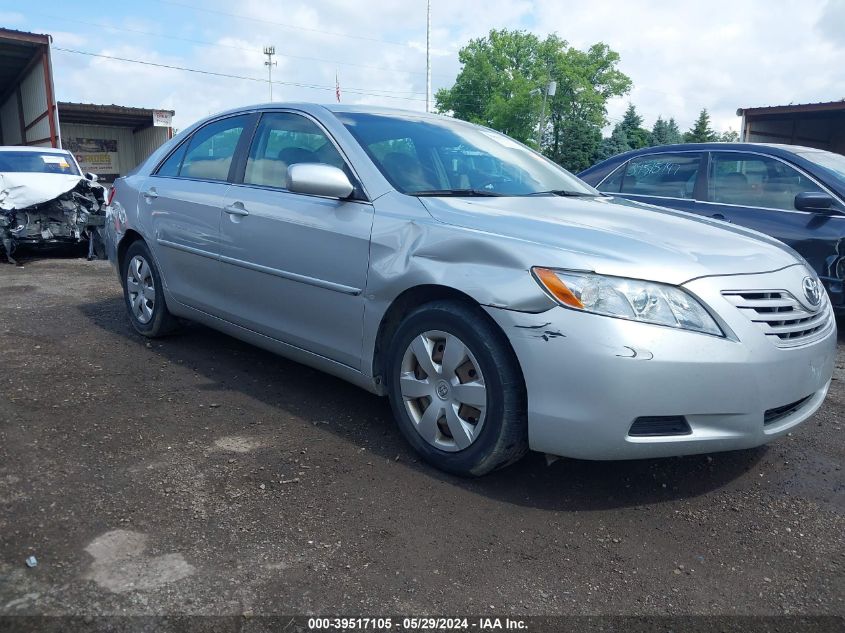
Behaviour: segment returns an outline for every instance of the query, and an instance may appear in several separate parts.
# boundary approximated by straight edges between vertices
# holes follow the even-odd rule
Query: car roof
[[[203,119],[202,121],[221,116],[260,110],[270,110],[284,108],[299,110],[316,116],[323,115],[328,111],[333,114],[354,113],[359,114],[376,114],[420,118],[426,118],[434,120],[445,119],[452,121],[460,121],[448,116],[439,114],[427,113],[422,111],[378,106],[343,104],[334,103],[324,104],[309,102],[267,102],[247,105],[231,109]]]
[[[661,152],[678,151],[717,151],[722,150],[758,152],[762,150],[769,154],[780,156],[790,155],[798,153],[816,153],[825,151],[819,149],[795,145],[768,143],[730,142],[710,142],[708,143],[688,143],[661,145],[642,148],[621,153],[606,159],[607,161],[620,162],[641,155]]]
[[[49,147],[27,146],[0,146],[0,152],[29,152],[46,153],[67,154],[70,152],[64,149]]]

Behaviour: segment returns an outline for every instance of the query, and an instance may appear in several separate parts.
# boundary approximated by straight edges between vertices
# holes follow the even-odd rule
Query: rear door
[[[829,276],[828,266],[838,257],[837,246],[845,232],[845,217],[841,210],[830,213],[797,210],[794,205],[794,197],[801,192],[826,192],[816,181],[803,171],[775,157],[756,153],[732,151],[717,151],[710,154],[706,192],[707,205],[713,214],[723,216],[732,222],[764,233],[786,243],[800,253],[822,277]]]
[[[599,184],[598,190],[608,194],[612,194],[646,203],[699,214],[706,214],[707,210],[698,203],[703,193],[703,176],[704,152],[664,152],[637,156],[618,168]]]
[[[230,185],[228,180],[235,153],[244,131],[251,121],[250,115],[239,115],[216,120],[200,128],[162,163],[154,175],[149,177],[142,188],[139,203],[151,224],[154,251],[168,289],[175,299],[187,305],[211,312],[224,300],[217,278],[219,274],[219,225],[226,192]]]
[[[360,369],[364,304],[362,291],[366,287],[373,208],[367,200],[343,200],[295,193],[286,189],[287,167],[297,163],[324,163],[344,169],[355,183],[354,174],[331,137],[314,119],[296,112],[265,112],[256,130],[242,172],[228,193],[221,223],[221,263],[220,286],[227,295],[224,317],[266,335],[352,367]]]

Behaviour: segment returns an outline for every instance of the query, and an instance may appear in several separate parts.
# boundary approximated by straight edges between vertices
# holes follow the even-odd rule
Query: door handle
[[[723,214],[719,213],[716,213],[710,216],[714,219],[716,219],[722,221],[730,222]]]
[[[153,186],[142,194],[147,201],[154,199],[158,197],[158,195],[155,188]]]
[[[224,207],[224,211],[228,214],[232,216],[248,216],[249,213],[241,202],[236,202],[232,204]]]

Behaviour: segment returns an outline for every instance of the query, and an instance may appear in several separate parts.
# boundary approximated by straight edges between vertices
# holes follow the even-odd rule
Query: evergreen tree
[[[602,160],[630,150],[631,148],[626,133],[619,123],[614,128],[610,137],[603,139],[599,147],[597,160]]]
[[[718,135],[714,132],[710,126],[710,117],[705,107],[701,112],[693,127],[685,134],[684,138],[685,142],[692,143],[703,143],[717,141]]]
[[[663,145],[680,143],[682,140],[681,134],[673,117],[667,121],[659,116],[654,125],[651,133],[650,142],[651,146]]]
[[[622,120],[619,124],[627,139],[630,150],[649,146],[650,142],[650,132],[642,127],[643,119],[637,112],[634,104],[629,105]]]
[[[674,118],[672,116],[667,123],[667,143],[671,144],[675,144],[683,142],[683,136]]]
[[[578,120],[573,120],[562,123],[560,127],[561,136],[558,143],[553,143],[550,148],[552,152],[549,157],[569,171],[577,173],[591,166],[596,160],[602,139],[600,128],[586,121]],[[559,149],[554,151],[555,146]]]
[[[667,144],[668,123],[659,115],[653,126],[651,134],[651,145],[654,146]]]

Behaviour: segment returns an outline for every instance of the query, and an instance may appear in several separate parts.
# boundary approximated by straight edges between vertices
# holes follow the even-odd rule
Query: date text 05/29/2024
[[[308,628],[313,631],[324,630],[343,630],[380,631],[403,630],[439,631],[452,630],[461,631],[472,630],[485,631],[508,630],[519,630],[526,631],[528,627],[524,620],[507,618],[491,617],[464,618],[436,617],[405,617],[401,618],[357,617],[348,618],[340,617],[316,617],[308,619]]]

